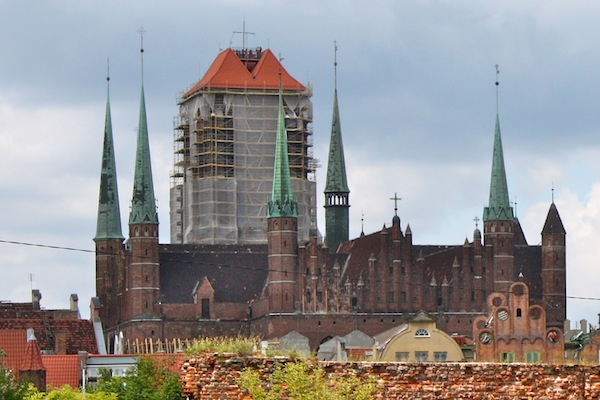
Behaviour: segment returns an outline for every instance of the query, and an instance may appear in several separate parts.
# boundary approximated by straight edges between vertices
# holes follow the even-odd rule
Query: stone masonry
[[[353,374],[359,377],[377,376],[380,388],[374,398],[379,399],[524,399],[546,400],[553,399],[600,399],[600,366],[532,364],[463,363],[436,363],[324,362],[320,364],[331,377]],[[262,369],[264,374],[269,374],[277,363],[290,361],[285,359],[246,357],[209,353],[189,359],[182,364],[181,379],[185,396],[190,399],[251,399],[252,397],[241,389],[236,380],[241,370],[248,368]]]

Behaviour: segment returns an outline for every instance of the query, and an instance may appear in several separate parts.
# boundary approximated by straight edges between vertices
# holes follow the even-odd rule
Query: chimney
[[[70,295],[70,310],[76,312],[77,314],[78,319],[80,315],[80,313],[79,315],[78,300],[78,296],[76,293]]]
[[[40,310],[40,301],[42,297],[41,292],[37,289],[33,289],[32,292],[32,301],[33,309],[36,310]]]

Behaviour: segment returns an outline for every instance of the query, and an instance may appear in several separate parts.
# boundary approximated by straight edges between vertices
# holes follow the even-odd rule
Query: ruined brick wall
[[[320,363],[328,374],[335,376],[354,374],[359,377],[376,376],[381,388],[374,398],[381,399],[517,399],[600,399],[600,366],[529,364],[455,363],[346,363],[328,362]],[[181,379],[185,395],[192,399],[252,399],[238,385],[236,380],[240,371],[247,367],[272,371],[276,363],[285,361],[268,358],[251,358],[212,354],[207,354],[189,359],[183,363]]]

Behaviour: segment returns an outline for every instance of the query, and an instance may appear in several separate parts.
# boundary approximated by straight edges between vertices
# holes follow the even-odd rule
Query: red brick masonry
[[[600,366],[531,364],[459,363],[412,363],[324,362],[320,364],[329,375],[337,376],[352,373],[358,376],[378,376],[382,388],[374,398],[381,399],[527,399],[543,400],[548,399],[600,399]],[[274,364],[286,360],[267,358],[237,357],[229,355],[206,354],[183,361],[181,378],[184,389],[184,395],[192,399],[252,399],[249,395],[243,392],[236,381],[240,371],[247,367],[254,368],[264,368],[265,373],[272,371]]]

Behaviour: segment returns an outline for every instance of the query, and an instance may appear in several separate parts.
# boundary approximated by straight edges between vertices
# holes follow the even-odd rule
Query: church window
[[[317,293],[317,302],[320,303],[324,300],[323,299],[322,293],[323,292],[319,291]]]
[[[420,328],[418,329],[417,329],[414,336],[417,337],[430,337],[430,333],[424,328]]]
[[[521,308],[517,308],[516,311],[516,316],[517,318],[521,318],[522,316],[522,312]]]
[[[312,299],[311,297],[311,293],[312,292],[308,291],[306,293],[306,300],[309,304],[310,303]]]
[[[407,301],[406,298],[406,292],[402,291],[404,292],[401,292],[401,300],[402,302],[406,302]]]
[[[358,301],[357,297],[352,297],[351,300],[351,305],[353,309],[357,309],[358,307]]]
[[[145,308],[148,309],[148,303],[146,300],[145,304]]]
[[[393,268],[394,267],[390,266],[388,268],[388,273],[389,275],[393,275]]]
[[[394,293],[393,291],[389,291],[387,294],[387,302],[390,303],[394,303]]]
[[[401,274],[404,275],[406,274],[405,267],[401,267]]]
[[[475,301],[475,291],[471,290],[470,293],[471,301]]]
[[[395,361],[398,362],[405,362],[409,361],[409,352],[395,352]]]

